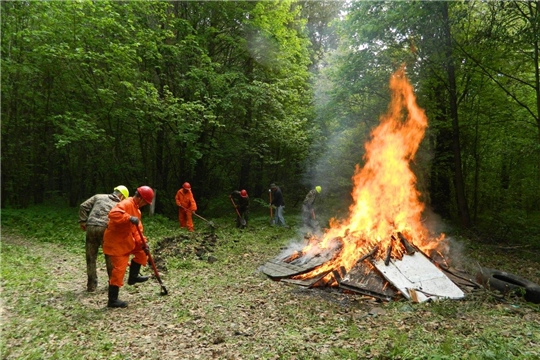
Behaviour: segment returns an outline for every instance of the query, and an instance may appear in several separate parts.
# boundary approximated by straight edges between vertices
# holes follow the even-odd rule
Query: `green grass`
[[[218,260],[213,264],[188,251],[212,231],[205,222],[195,220],[196,234],[179,231],[177,222],[160,216],[142,216],[152,250],[162,238],[183,235],[177,246],[185,251],[183,255],[166,259],[168,271],[161,274],[170,296],[160,296],[158,283],[153,279],[137,286],[123,286],[119,297],[130,302],[127,309],[106,309],[106,281],[101,257],[98,293],[85,293],[84,234],[77,226],[77,209],[43,206],[23,210],[6,209],[2,213],[1,281],[2,289],[2,332],[0,339],[1,359],[325,359],[540,359],[540,307],[515,298],[502,300],[490,293],[480,292],[469,295],[465,300],[415,304],[402,300],[384,304],[358,295],[323,289],[306,289],[270,280],[258,271],[258,267],[278,254],[281,248],[297,237],[296,230],[269,227],[267,214],[254,214],[247,230],[239,230],[234,227],[234,216],[215,219],[217,242],[212,254]],[[508,269],[537,281],[538,263],[484,244],[469,245],[465,239],[464,254],[486,266]],[[383,309],[377,316],[369,314],[375,307]],[[299,220],[291,216],[287,220],[292,224]]]

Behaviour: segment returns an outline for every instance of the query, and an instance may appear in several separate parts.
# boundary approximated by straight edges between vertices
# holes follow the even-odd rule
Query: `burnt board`
[[[347,289],[351,291],[378,298],[386,301],[390,301],[400,295],[400,292],[390,285],[388,281],[377,271],[365,263],[357,263],[341,280],[339,287]]]
[[[333,258],[337,251],[330,250],[320,253],[315,256],[308,258],[304,256],[296,259],[290,262],[286,262],[279,258],[275,258],[269,261],[260,267],[259,270],[271,278],[276,279],[285,278],[306,273],[325,263]]]
[[[317,276],[307,279],[304,280],[290,279],[289,278],[281,279],[282,282],[293,284],[300,286],[309,288],[316,284],[319,281],[325,277],[331,271],[325,271]]]

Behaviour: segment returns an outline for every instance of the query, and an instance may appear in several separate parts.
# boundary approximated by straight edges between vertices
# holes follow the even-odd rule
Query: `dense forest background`
[[[1,178],[1,207],[25,207],[60,197],[73,207],[95,193],[108,192],[121,183],[133,190],[143,183],[157,190],[156,212],[175,216],[174,194],[184,181],[190,181],[200,207],[209,211],[227,205],[229,191],[245,187],[253,198],[267,199],[268,186],[273,181],[282,187],[289,205],[299,202],[310,186],[323,185],[328,216],[338,216],[343,203],[349,201],[355,164],[361,164],[366,140],[389,104],[388,80],[402,64],[429,119],[429,129],[413,165],[426,206],[447,222],[484,238],[500,241],[526,240],[540,235],[540,1],[375,2],[303,1],[174,2],[156,1],[15,1],[1,3]]]

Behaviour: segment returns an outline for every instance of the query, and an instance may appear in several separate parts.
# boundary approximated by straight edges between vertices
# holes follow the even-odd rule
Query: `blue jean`
[[[283,214],[284,210],[284,206],[279,206],[276,208],[275,219],[274,217],[274,222],[276,226],[286,226],[285,220]]]

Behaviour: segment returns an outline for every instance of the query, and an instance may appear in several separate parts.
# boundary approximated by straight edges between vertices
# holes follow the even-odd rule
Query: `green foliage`
[[[308,130],[311,126],[308,41],[304,34],[298,8],[291,2],[267,3],[217,2],[195,3],[145,2],[100,2],[82,1],[73,3],[51,2],[20,4],[3,2],[2,28],[2,44],[2,101],[9,107],[3,107],[2,133],[8,141],[2,142],[2,152],[10,160],[1,162],[3,173],[10,173],[2,180],[3,202],[25,207],[32,201],[42,203],[45,191],[58,191],[61,186],[72,207],[92,193],[113,183],[122,183],[134,187],[144,183],[171,194],[183,180],[190,180],[203,198],[217,196],[220,188],[234,188],[240,182],[256,187],[274,180],[275,174],[296,181],[290,163],[298,167],[303,163],[311,140]],[[17,169],[20,162],[28,164],[28,169]],[[157,208],[166,208],[166,203],[160,203]],[[50,135],[41,139],[43,131]]]
[[[35,206],[28,209],[2,209],[2,224],[4,228],[13,230],[28,238],[40,241],[62,244],[69,248],[77,248],[84,244],[84,234],[79,227],[77,222],[78,218],[77,212],[70,208],[53,204],[43,204],[45,205]]]
[[[540,89],[537,58],[532,56],[538,48],[538,3],[462,2],[311,2],[291,1],[254,2],[118,2],[114,1],[40,2],[2,2],[1,36],[2,156],[2,206],[21,207],[42,203],[56,195],[64,196],[73,207],[91,195],[121,183],[133,188],[145,183],[158,190],[156,212],[171,218],[176,215],[172,197],[182,182],[190,180],[202,209],[216,209],[212,202],[239,187],[260,198],[271,181],[286,184],[288,193],[298,197],[315,182],[327,189],[332,203],[348,204],[354,165],[362,165],[363,145],[389,103],[388,80],[393,71],[404,63],[420,104],[429,116],[429,130],[413,164],[422,198],[443,217],[456,222],[468,208],[474,228],[483,236],[500,237],[502,241],[538,232],[528,217],[540,204],[538,121]],[[455,68],[457,115],[450,110],[449,64]],[[492,221],[513,231],[494,229]],[[443,27],[447,9],[449,29]],[[456,179],[458,165],[464,176]],[[463,193],[467,204],[458,201]]]

